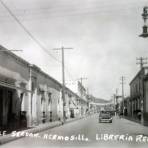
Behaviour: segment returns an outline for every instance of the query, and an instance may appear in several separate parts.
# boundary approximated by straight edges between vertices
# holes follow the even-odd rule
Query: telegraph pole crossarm
[[[80,80],[81,86],[83,84],[83,80],[87,80],[87,78],[86,77],[82,77],[77,80]]]
[[[141,69],[143,68],[144,64],[147,64],[147,58],[148,60],[147,56],[146,58],[142,57],[138,57],[140,58],[136,58],[137,62],[136,64],[139,64]]]

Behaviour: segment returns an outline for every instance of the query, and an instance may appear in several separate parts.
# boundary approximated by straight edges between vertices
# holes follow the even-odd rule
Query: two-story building
[[[129,99],[127,107],[128,106],[129,106],[127,110],[131,117],[135,118],[139,118],[140,119],[142,124],[147,125],[148,125],[148,67],[143,67],[137,74],[130,83],[130,99]]]

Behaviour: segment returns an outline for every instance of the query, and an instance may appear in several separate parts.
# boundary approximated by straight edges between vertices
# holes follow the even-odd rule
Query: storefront
[[[2,78],[1,76],[0,83],[0,130],[4,130],[8,131],[15,130],[21,128],[27,127],[27,123],[26,115],[22,109],[22,103],[24,96],[28,91],[23,88],[16,86],[15,83],[16,81],[13,79],[7,78],[7,81],[2,80]],[[6,76],[5,79],[6,80]],[[26,121],[24,121],[25,119]]]

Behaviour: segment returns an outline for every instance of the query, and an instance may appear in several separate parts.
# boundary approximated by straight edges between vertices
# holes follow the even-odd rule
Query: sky
[[[136,63],[136,58],[141,57],[147,57],[148,53],[148,39],[139,37],[142,32],[143,21],[141,16],[143,9],[143,7],[148,5],[147,0],[74,0],[10,0],[0,0],[4,2],[5,4],[13,13],[21,23],[33,36],[42,47],[42,48],[33,40],[7,11],[0,2],[0,44],[8,49],[12,49],[23,50],[23,52],[16,52],[14,53],[33,64],[37,65],[45,72],[57,80],[61,82],[61,51],[53,50],[54,48],[69,47],[74,49],[65,49],[65,77],[67,85],[71,85],[76,82],[79,78],[83,77],[88,78],[83,81],[83,85],[90,91],[88,92],[96,97],[108,100],[111,99],[117,88],[120,96],[121,93],[121,76],[125,76],[125,82],[124,87],[126,96],[130,95],[130,91],[129,84],[139,70],[139,66]]]

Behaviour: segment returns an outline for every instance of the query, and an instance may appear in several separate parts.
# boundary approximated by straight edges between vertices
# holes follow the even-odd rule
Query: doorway
[[[13,113],[12,109],[13,105],[12,107],[13,103],[12,101],[14,100],[12,100],[13,98],[12,99],[13,95],[12,91],[7,91],[8,107],[8,111],[7,116],[8,125],[11,121],[12,123],[13,118],[14,118],[12,114]]]
[[[3,124],[3,92],[1,88],[0,89],[0,130],[2,130]]]

